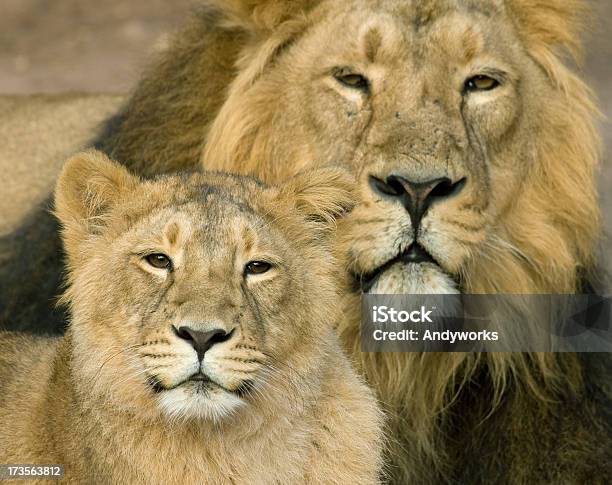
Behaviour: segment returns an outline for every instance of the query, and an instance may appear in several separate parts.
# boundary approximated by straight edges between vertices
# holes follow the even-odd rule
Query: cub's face
[[[319,341],[326,332],[335,292],[324,243],[307,221],[307,215],[285,203],[282,191],[267,188],[250,179],[219,175],[193,175],[132,184],[100,220],[85,240],[76,241],[80,250],[72,255],[70,219],[62,216],[61,196],[58,192],[58,209],[64,225],[72,271],[72,284],[69,294],[74,316],[73,329],[76,353],[85,356],[84,373],[110,373],[101,378],[111,394],[117,398],[113,382],[119,383],[119,400],[127,404],[133,394],[170,417],[221,419],[280,386],[275,382],[291,370],[315,358]]]
[[[137,330],[127,344],[136,346],[134,352],[141,364],[146,381],[157,395],[161,406],[168,414],[213,417],[225,415],[244,403],[243,398],[274,365],[275,355],[286,355],[294,344],[286,335],[295,321],[297,298],[291,298],[292,287],[302,288],[305,279],[300,257],[279,231],[273,228],[244,201],[230,199],[202,185],[202,199],[152,213],[117,240],[112,256],[116,262],[116,278],[131,288],[118,305],[126,309],[128,319]]]

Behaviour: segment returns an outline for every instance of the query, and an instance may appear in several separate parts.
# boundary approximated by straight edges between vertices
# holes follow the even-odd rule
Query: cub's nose
[[[463,188],[466,181],[465,177],[455,182],[446,177],[438,178],[425,181],[415,182],[399,175],[392,174],[383,180],[373,176],[370,177],[370,185],[375,192],[386,197],[397,199],[404,205],[410,216],[413,227],[416,231],[423,217],[431,205],[435,202],[449,198],[459,193]]]
[[[226,341],[232,336],[233,331],[227,332],[224,329],[218,328],[206,331],[197,330],[188,326],[182,326],[178,328],[173,327],[176,335],[180,338],[189,342],[196,351],[199,361],[203,359],[205,353],[215,344]]]

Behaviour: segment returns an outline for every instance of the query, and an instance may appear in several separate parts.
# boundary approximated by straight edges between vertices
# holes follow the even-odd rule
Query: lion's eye
[[[478,91],[488,91],[494,89],[501,84],[495,79],[485,75],[478,75],[468,79],[465,84],[465,91],[469,92]]]
[[[169,257],[164,254],[160,253],[156,253],[145,256],[144,258],[147,263],[152,266],[159,269],[166,269],[170,270],[172,267],[172,263]]]
[[[244,271],[245,275],[254,274],[262,274],[267,272],[273,266],[269,263],[264,261],[252,261],[247,263]]]
[[[337,81],[346,86],[351,88],[363,90],[367,90],[369,86],[368,80],[363,76],[359,74],[350,73],[346,74],[341,72],[334,75]]]

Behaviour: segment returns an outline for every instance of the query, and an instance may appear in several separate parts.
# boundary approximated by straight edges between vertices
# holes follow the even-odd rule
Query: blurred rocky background
[[[107,0],[103,2],[92,0],[0,0],[0,94],[55,93],[70,91],[120,93],[128,92],[137,81],[141,70],[151,55],[166,44],[168,33],[180,26],[198,0]],[[612,234],[612,163],[606,163],[612,156],[612,27],[612,0],[593,0],[594,22],[588,36],[585,54],[584,74],[598,96],[603,114],[608,118],[601,121],[601,129],[605,142],[605,163],[600,179],[601,193],[608,234]],[[612,244],[609,240],[604,246],[604,260],[612,270]]]

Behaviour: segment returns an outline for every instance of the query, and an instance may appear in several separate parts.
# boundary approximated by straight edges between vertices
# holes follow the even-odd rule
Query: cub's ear
[[[326,228],[333,228],[338,218],[352,209],[356,202],[356,183],[354,178],[347,170],[336,167],[327,167],[300,172],[286,183],[281,189],[279,196],[284,202],[288,202],[306,217],[307,221],[316,223]]]
[[[105,217],[121,195],[135,188],[139,182],[137,178],[129,173],[124,167],[112,161],[103,153],[95,151],[89,151],[75,155],[66,162],[59,177],[55,191],[55,213],[63,227],[64,240],[68,250],[72,246],[89,235],[97,233],[105,224]]]

